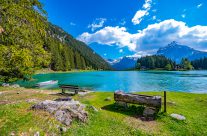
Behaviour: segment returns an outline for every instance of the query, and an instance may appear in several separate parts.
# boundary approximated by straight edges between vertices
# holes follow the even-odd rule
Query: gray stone
[[[109,97],[105,98],[105,101],[111,101],[111,99],[112,98]]]
[[[59,98],[54,101],[71,101],[73,99],[71,97],[67,97],[65,98]]]
[[[2,86],[4,87],[8,87],[11,86],[7,83],[3,83]]]
[[[11,85],[12,88],[20,88],[20,85],[16,84]]]
[[[71,124],[72,120],[72,118],[70,114],[67,114],[67,112],[63,110],[60,110],[56,111],[54,115],[57,120],[61,122],[65,125],[69,126]]]
[[[0,95],[4,93],[2,92],[0,92]]]
[[[178,120],[186,120],[186,117],[178,114],[173,113],[169,115],[171,116],[171,117]]]
[[[15,136],[15,132],[11,132],[10,135],[11,136]]]
[[[33,135],[36,136],[40,136],[40,133],[38,131]]]
[[[171,106],[175,106],[177,104],[173,101],[170,101],[166,103]]]
[[[67,128],[65,127],[60,127],[60,131],[62,132],[66,132],[67,130]]]
[[[98,109],[93,106],[90,106],[93,111],[98,112]]]
[[[73,119],[77,119],[83,122],[85,122],[87,121],[88,113],[83,109],[85,109],[85,105],[82,104],[78,101],[74,101],[73,99],[66,101],[60,101],[60,98],[58,101],[46,100],[38,103],[32,106],[31,109],[38,110],[44,110],[48,112],[53,115],[54,115],[55,118],[63,124],[68,126],[71,125]]]
[[[154,117],[156,113],[156,109],[155,109],[151,107],[146,107],[143,112],[143,116],[148,117]]]

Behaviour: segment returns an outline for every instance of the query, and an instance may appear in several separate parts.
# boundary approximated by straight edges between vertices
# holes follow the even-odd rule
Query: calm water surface
[[[166,90],[173,91],[192,92],[203,93],[207,93],[207,71],[169,71],[171,72],[165,71],[101,71],[97,72],[88,72],[66,73],[58,73],[44,74],[40,74],[33,76],[34,80],[27,82],[21,81],[18,83],[26,87],[32,87],[36,83],[51,80],[58,80],[60,84],[67,84],[78,85],[82,87],[96,91],[109,91],[122,90],[126,92],[153,91],[159,91]],[[54,89],[58,88],[58,85],[51,85],[44,88],[50,89]]]

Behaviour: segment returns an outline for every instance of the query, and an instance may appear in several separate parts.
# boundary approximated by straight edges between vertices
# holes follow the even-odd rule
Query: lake
[[[207,71],[97,71],[95,72],[90,72],[60,73],[38,74],[33,76],[34,80],[25,82],[21,81],[17,82],[21,85],[27,87],[33,87],[36,83],[51,80],[58,80],[60,84],[67,84],[78,85],[82,87],[96,91],[109,91],[122,90],[126,92],[152,91],[160,91],[164,90],[171,91],[194,92],[199,93],[207,93]],[[59,85],[51,85],[43,88],[50,89],[57,89]]]

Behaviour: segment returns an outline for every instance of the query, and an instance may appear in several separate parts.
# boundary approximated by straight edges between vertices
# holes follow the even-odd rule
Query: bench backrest
[[[60,88],[65,89],[81,89],[77,86],[73,85],[59,85]]]
[[[160,108],[161,108],[161,98],[160,96],[156,96],[140,95],[136,94],[122,93],[114,93],[114,100],[116,101],[127,102],[125,103],[139,104],[153,107]]]

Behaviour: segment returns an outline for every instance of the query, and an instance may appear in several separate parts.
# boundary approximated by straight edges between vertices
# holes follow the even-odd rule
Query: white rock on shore
[[[173,113],[169,115],[171,116],[171,117],[178,120],[186,120],[186,117],[178,114]]]
[[[11,85],[7,83],[3,83],[2,86],[5,87],[9,87]]]

